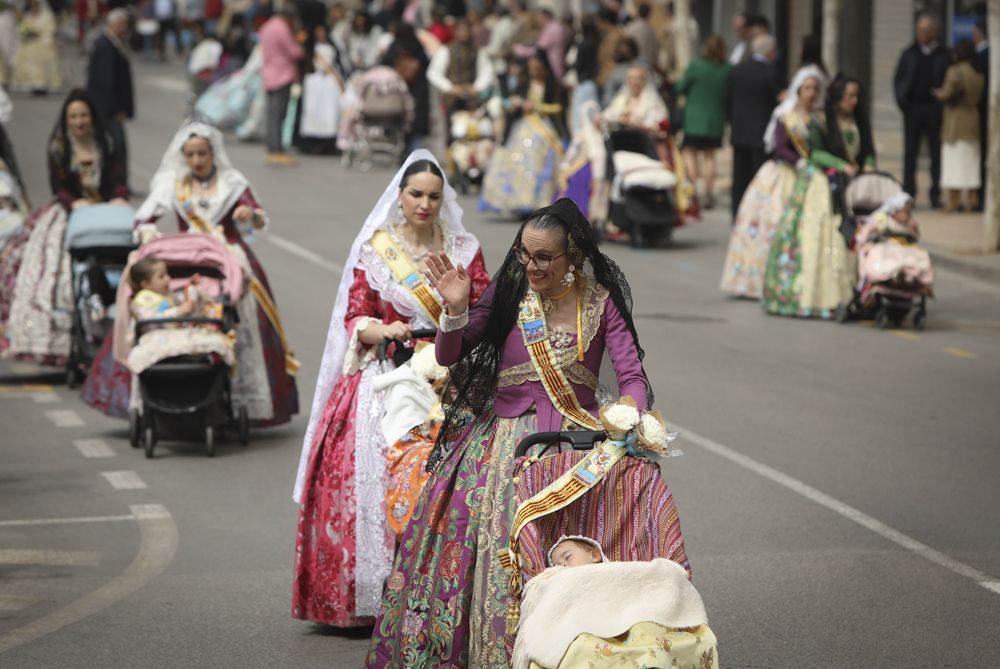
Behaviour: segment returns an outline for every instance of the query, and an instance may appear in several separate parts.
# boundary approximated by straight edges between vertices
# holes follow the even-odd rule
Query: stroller
[[[933,296],[933,271],[928,253],[915,244],[917,237],[916,228],[903,226],[887,215],[873,213],[888,199],[902,192],[902,185],[891,176],[883,173],[861,174],[849,183],[844,194],[847,211],[855,227],[846,229],[849,236],[853,236],[854,246],[858,256],[859,279],[851,302],[838,308],[837,319],[841,323],[856,319],[874,319],[879,328],[899,327],[912,312],[913,329],[923,330],[926,324],[926,299]]]
[[[678,184],[677,177],[659,160],[654,142],[645,131],[632,129],[612,130],[607,140],[609,163],[608,174],[612,176],[609,217],[612,223],[629,234],[631,244],[634,248],[664,246],[669,245],[674,228],[684,223],[677,210],[675,190]]]
[[[477,112],[455,111],[450,116],[450,129],[451,143],[448,149],[448,164],[452,175],[451,179],[461,193],[466,194],[472,186],[481,184],[484,173],[484,168],[488,163],[495,144],[495,129],[491,118],[483,109]]]
[[[363,171],[367,171],[377,162],[384,162],[394,167],[402,162],[406,148],[407,134],[413,119],[414,102],[405,82],[394,69],[384,66],[377,66],[365,72],[355,79],[349,88],[345,102],[346,110],[338,137],[338,144],[344,152],[343,163],[349,168],[355,165]]]
[[[65,243],[71,258],[73,299],[74,307],[72,317],[69,354],[66,367],[66,384],[72,389],[82,381],[114,323],[115,295],[130,253],[135,247],[133,236],[133,224],[134,210],[128,206],[106,203],[78,209],[70,216],[65,235]]]
[[[223,241],[211,236],[179,233],[161,236],[145,244],[130,256],[130,264],[147,257],[155,257],[167,263],[172,288],[179,289],[189,284],[193,276],[198,275],[198,291],[212,299],[215,306],[202,316],[133,321],[130,314],[131,288],[126,281],[119,284],[117,305],[118,331],[127,334],[134,327],[134,346],[128,354],[128,365],[134,376],[132,405],[129,412],[130,440],[133,447],[143,446],[146,457],[152,458],[160,433],[182,436],[203,436],[207,456],[214,456],[217,430],[235,431],[242,446],[249,444],[249,415],[247,406],[234,406],[230,384],[231,368],[236,364],[232,334],[237,318],[234,305],[243,297],[244,281],[242,266]]]
[[[500,561],[510,569],[511,605],[507,643],[515,648],[515,667],[526,666],[521,637],[515,643],[509,626],[516,620],[517,636],[546,634],[550,625],[542,625],[541,631],[529,612],[520,611],[522,592],[527,605],[532,584],[528,582],[548,568],[549,550],[563,537],[588,537],[600,545],[602,554],[612,562],[666,566],[687,585],[690,571],[674,502],[655,461],[626,454],[624,448],[614,445],[603,431],[575,431],[534,434],[522,440],[515,452],[514,485],[517,508],[511,527],[510,546]],[[717,667],[714,646],[714,636],[702,620],[675,627],[702,627],[696,635],[704,653],[700,666]],[[572,450],[548,453],[555,444],[572,446]],[[543,444],[541,452],[528,456],[530,449]],[[570,667],[558,661],[547,666]],[[610,655],[614,652],[609,644],[602,644]],[[531,667],[541,667],[542,663],[531,662]],[[635,512],[636,517],[625,517],[628,512]]]

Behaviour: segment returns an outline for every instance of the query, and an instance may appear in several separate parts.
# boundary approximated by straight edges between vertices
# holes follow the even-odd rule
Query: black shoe
[[[931,198],[931,209],[938,210],[943,208],[942,202],[940,198]]]

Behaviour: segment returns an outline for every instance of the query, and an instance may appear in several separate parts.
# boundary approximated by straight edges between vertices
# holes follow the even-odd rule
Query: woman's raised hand
[[[469,305],[471,289],[471,280],[466,270],[461,264],[454,266],[448,257],[442,253],[429,253],[425,260],[425,275],[444,300],[448,309],[448,314],[457,315],[465,312]]]

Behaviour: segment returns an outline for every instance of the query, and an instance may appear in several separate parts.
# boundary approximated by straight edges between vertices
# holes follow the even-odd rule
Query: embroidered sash
[[[584,409],[559,365],[550,341],[543,310],[537,293],[529,289],[521,303],[518,321],[524,343],[541,382],[554,406],[566,417],[585,428],[594,430],[601,429],[601,424],[589,412]],[[578,338],[583,335],[578,330]]]
[[[788,139],[802,158],[809,159],[810,151],[808,141],[804,138],[808,137],[809,130],[807,125],[802,119],[798,113],[791,111],[784,116],[781,121],[786,125]]]
[[[431,322],[436,324],[439,320],[442,310],[441,302],[434,294],[417,266],[410,256],[397,246],[385,230],[377,230],[371,239],[370,243],[373,248],[386,263],[397,280],[407,289],[414,300]]]
[[[286,372],[290,375],[294,376],[302,365],[290,350],[278,310],[269,293],[260,281],[251,274],[249,278],[249,283],[252,294],[277,334],[284,354]],[[219,226],[212,226],[197,214],[193,205],[190,201],[191,187],[190,179],[178,183],[177,192],[177,200],[187,221],[200,233],[224,236]]]
[[[508,633],[515,634],[519,623],[520,609],[521,575],[519,550],[519,533],[530,523],[536,519],[563,509],[594,487],[627,452],[624,443],[607,439],[599,444],[574,466],[542,490],[520,504],[513,519],[508,548],[500,552],[498,557],[503,567],[510,570],[509,583],[511,595],[507,617]],[[523,463],[522,467],[535,461],[530,459]]]

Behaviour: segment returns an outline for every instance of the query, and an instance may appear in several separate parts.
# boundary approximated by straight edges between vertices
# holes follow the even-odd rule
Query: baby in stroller
[[[221,320],[223,307],[198,288],[199,276],[195,274],[181,291],[176,292],[171,289],[171,278],[164,260],[154,257],[146,257],[132,264],[129,271],[129,281],[134,292],[130,307],[131,316],[140,324],[148,321],[181,319],[192,316],[201,319]],[[205,353],[218,355],[228,365],[233,365],[234,355],[232,345],[214,324],[202,322],[171,322],[160,325],[146,324],[129,354],[128,365],[132,373],[139,374],[153,364],[168,357],[185,354]]]
[[[651,456],[674,454],[661,418],[653,411],[640,418],[635,408],[623,400],[601,412],[606,433],[569,432],[535,435],[522,442],[517,451],[520,457],[534,444],[556,441],[571,442],[576,450],[589,441],[594,448],[546,455],[547,446],[541,453],[520,458],[515,466],[515,487],[517,503],[506,560],[511,564],[511,608],[508,622],[513,634],[513,668],[524,669],[637,666],[703,669],[718,667],[716,640],[707,623],[705,608],[691,581],[674,501]],[[594,616],[594,605],[601,601],[601,616]]]
[[[890,323],[898,327],[909,313],[914,310],[913,327],[922,330],[926,321],[926,299],[933,296],[934,273],[929,252],[917,244],[920,231],[912,217],[913,201],[911,196],[902,191],[890,197],[869,217],[861,220],[856,233],[856,245],[858,256],[859,282],[854,311],[874,317],[879,327],[887,327]]]

